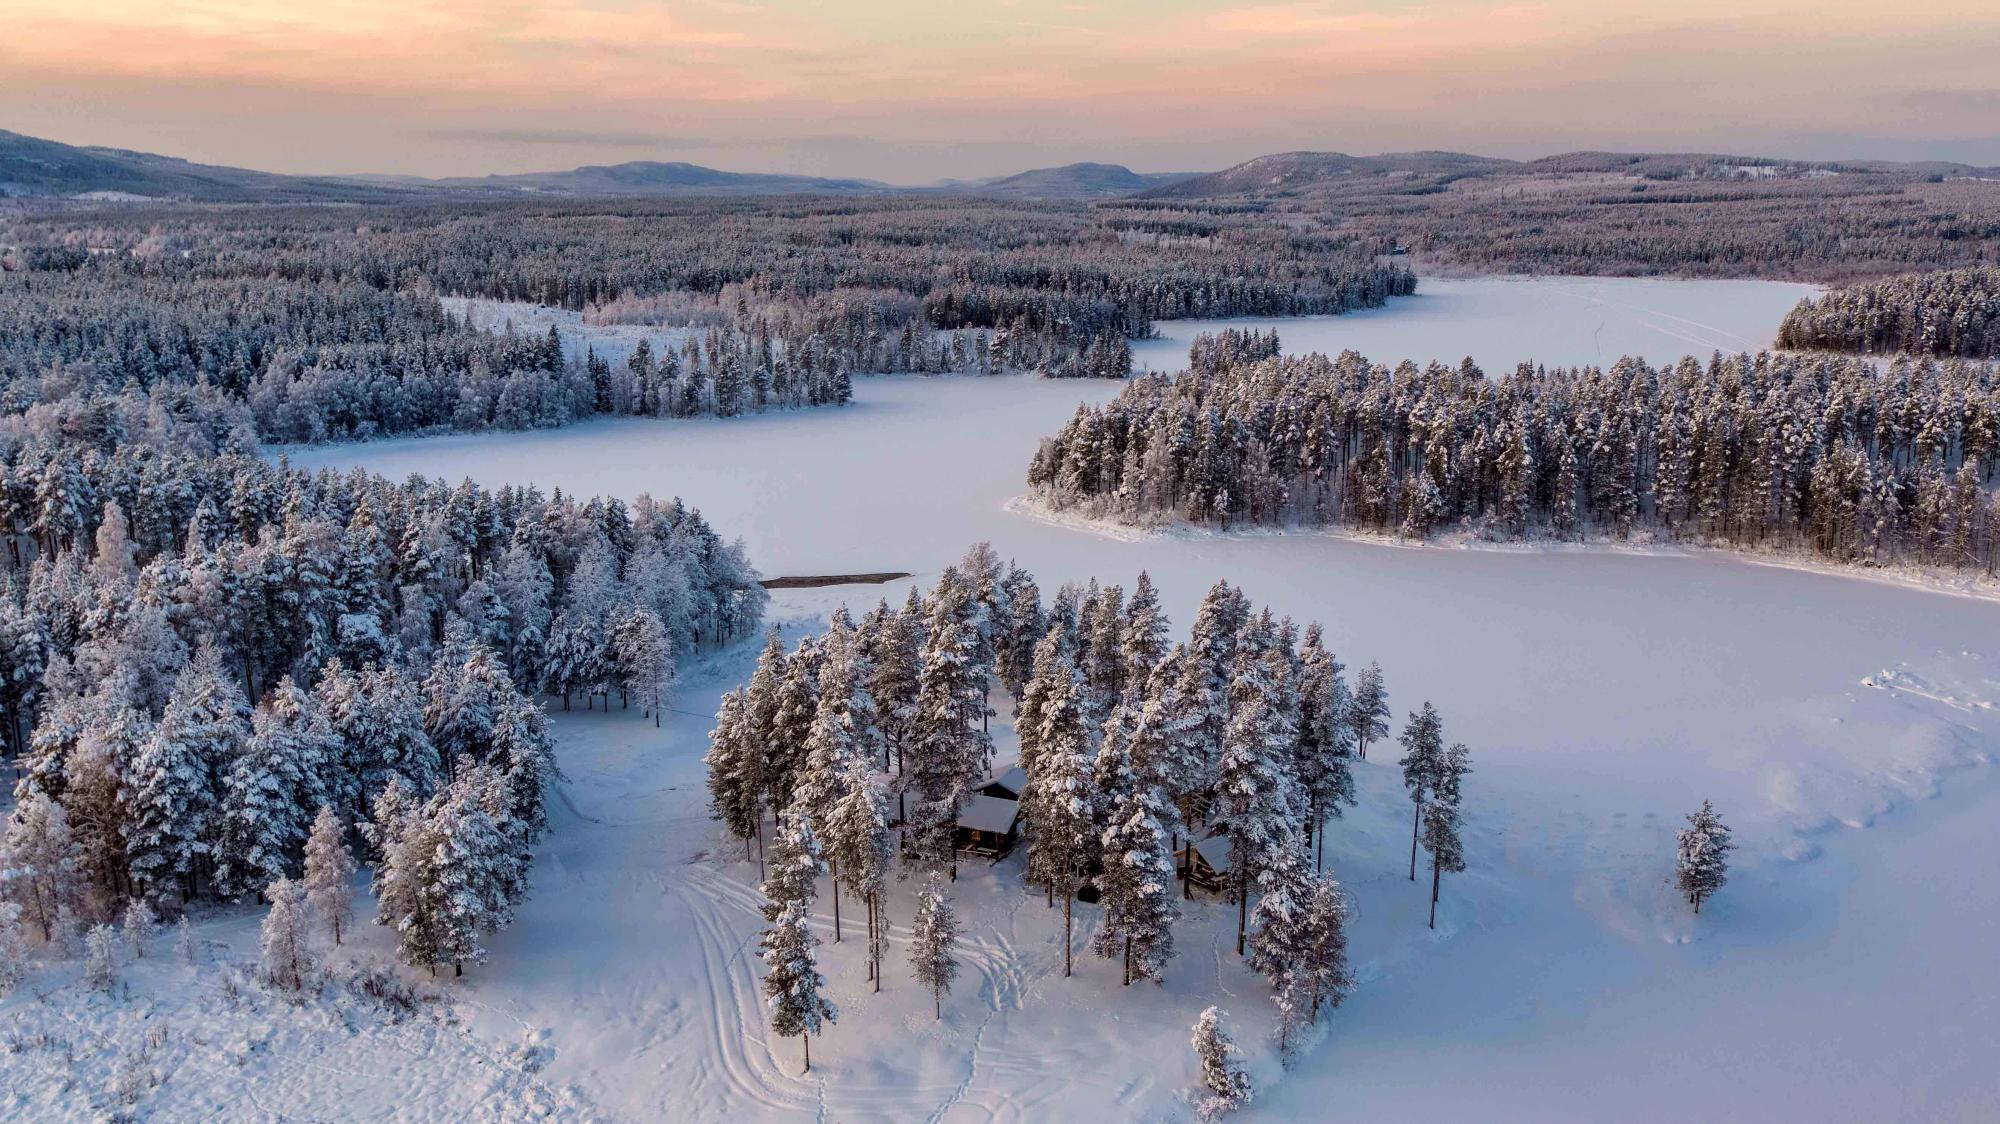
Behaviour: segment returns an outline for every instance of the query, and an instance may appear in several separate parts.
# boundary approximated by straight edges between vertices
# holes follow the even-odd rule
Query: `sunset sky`
[[[113,145],[278,171],[468,174],[538,170],[639,159],[685,160],[740,170],[867,176],[906,183],[992,174],[1083,159],[1123,162],[1143,171],[1211,169],[1266,152],[1308,147],[1361,153],[1432,148],[1526,157],[1582,148],[1714,151],[1816,157],[1942,158],[2000,165],[2000,4],[1992,0],[1923,0],[1895,5],[1838,0],[1521,0],[1361,0],[1267,3],[848,0],[844,3],[586,0],[0,0],[0,127],[72,143]]]

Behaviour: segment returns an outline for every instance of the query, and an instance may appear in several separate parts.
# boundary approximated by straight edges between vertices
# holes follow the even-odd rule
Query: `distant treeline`
[[[1659,534],[1742,546],[1802,548],[1835,560],[1993,568],[2000,559],[2000,504],[1986,487],[2000,468],[2000,368],[1967,362],[1899,359],[1881,372],[1863,360],[1823,355],[1718,356],[1659,368],[1628,358],[1609,368],[1547,369],[1525,365],[1496,382],[1473,366],[1379,366],[1358,355],[1259,358],[1269,345],[1253,336],[1197,342],[1197,367],[1176,377],[1142,376],[1104,407],[1086,405],[1034,455],[1027,479],[1056,508],[1133,520],[1178,519],[1197,523],[1341,525],[1421,537],[1454,525],[1490,537]]]
[[[1149,335],[1162,317],[1341,313],[1414,291],[1414,275],[1380,256],[1383,245],[1252,214],[1203,221],[1198,231],[1136,230],[1082,207],[894,198],[507,205],[447,204],[366,209],[157,207],[23,213],[0,225],[0,393],[19,408],[86,390],[210,385],[224,402],[244,402],[260,436],[308,441],[430,429],[549,426],[593,413],[722,414],[845,401],[852,374],[1029,369],[1053,376],[1122,377],[1130,371],[1128,339]],[[540,338],[486,338],[443,312],[433,294],[459,294],[572,308],[599,322],[646,322],[689,331],[690,341],[629,379]]]
[[[1782,321],[1778,341],[1780,347],[1879,353],[1907,352],[1945,357],[2000,358],[2000,267],[1970,267],[1925,273],[1904,274],[1838,289],[1815,300],[1803,301]]]

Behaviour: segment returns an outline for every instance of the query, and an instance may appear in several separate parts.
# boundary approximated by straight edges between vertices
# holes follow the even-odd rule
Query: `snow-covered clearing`
[[[1409,813],[1389,746],[1359,769],[1362,805],[1333,830],[1327,855],[1355,895],[1358,993],[1328,1020],[1324,1042],[1281,1081],[1270,1052],[1267,990],[1234,961],[1232,911],[1202,903],[1181,924],[1166,987],[1120,988],[1114,966],[1085,958],[1075,979],[1060,977],[1060,916],[1019,886],[1017,863],[967,868],[958,886],[967,965],[940,1025],[894,953],[882,995],[868,994],[857,942],[822,949],[841,1016],[798,1077],[797,1041],[769,1038],[755,986],[756,872],[705,818],[700,756],[717,695],[747,678],[754,652],[736,650],[689,669],[664,732],[628,713],[562,715],[556,724],[569,781],[519,922],[491,942],[493,960],[456,987],[461,1015],[501,1053],[527,1029],[548,1030],[547,1087],[579,1090],[559,1111],[621,1119],[1184,1119],[1189,1027],[1204,1004],[1221,1002],[1260,1067],[1259,1118],[1980,1120],[2000,1101],[2000,986],[1986,940],[2000,918],[1992,870],[2000,781],[1986,768],[2000,734],[2000,604],[1743,562],[1721,554],[1395,549],[1325,535],[1107,537],[1009,512],[1032,445],[1084,397],[1107,398],[1116,387],[1009,379],[858,379],[853,407],[725,421],[613,421],[545,433],[417,440],[295,451],[293,461],[617,493],[681,492],[773,574],[912,570],[923,583],[978,538],[1035,571],[1043,584],[1151,572],[1179,631],[1208,584],[1223,577],[1280,611],[1325,622],[1328,642],[1348,664],[1382,662],[1397,717],[1429,698],[1475,756],[1466,794],[1470,872],[1448,880],[1437,932],[1423,927],[1424,892],[1407,881]],[[1756,347],[1802,287],[1672,282],[1452,282],[1470,310],[1361,347],[1377,357],[1593,362],[1632,350],[1660,359],[1659,324]],[[1740,845],[1732,883],[1695,920],[1669,887],[1674,825],[1707,797],[1729,818]],[[794,638],[844,596],[900,600],[908,581],[877,588],[779,591],[772,612]],[[452,1119],[460,1107],[413,1087],[380,1114]],[[1515,325],[1531,306],[1600,310]],[[903,934],[913,894],[899,884],[889,912]],[[1348,320],[1390,325],[1424,299]],[[1496,321],[1515,337],[1482,340]]]

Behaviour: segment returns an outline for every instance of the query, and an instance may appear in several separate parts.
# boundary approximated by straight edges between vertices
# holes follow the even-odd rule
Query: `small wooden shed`
[[[1224,892],[1233,886],[1232,862],[1233,846],[1229,838],[1218,834],[1183,847],[1177,854],[1177,873],[1194,885],[1211,892]]]
[[[955,835],[955,844],[958,852],[986,857],[997,862],[1011,852],[1018,839],[1019,806],[1018,801],[980,794],[972,796],[958,817]]]

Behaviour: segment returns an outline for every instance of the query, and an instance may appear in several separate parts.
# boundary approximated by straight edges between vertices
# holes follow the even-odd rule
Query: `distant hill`
[[[777,174],[728,172],[682,162],[637,161],[613,165],[588,165],[565,171],[420,180],[397,180],[436,189],[599,197],[616,196],[824,194],[880,193],[894,188],[876,181]]]
[[[1409,176],[1443,177],[1484,174],[1521,168],[1516,161],[1454,153],[1428,151],[1360,157],[1334,152],[1292,152],[1261,156],[1221,171],[1182,180],[1146,191],[1147,198],[1206,198],[1252,194],[1285,194],[1352,177],[1397,174]]]
[[[297,177],[223,166],[199,164],[176,158],[114,148],[74,146],[0,130],[0,196],[137,198],[213,201],[308,201],[330,199],[388,199],[409,196],[409,190],[390,185],[323,177]]]
[[[1122,165],[1081,162],[1058,167],[1035,169],[1007,176],[951,183],[945,189],[994,197],[1063,200],[1099,199],[1129,195],[1197,177],[1200,173],[1137,173]]]

